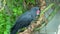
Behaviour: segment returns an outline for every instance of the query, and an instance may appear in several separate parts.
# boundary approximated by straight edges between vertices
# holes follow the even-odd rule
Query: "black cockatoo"
[[[20,16],[17,20],[15,24],[12,28],[10,32],[10,34],[16,34],[17,31],[22,28],[26,27],[30,25],[32,21],[36,19],[36,15],[37,17],[40,13],[39,7],[34,7],[32,8]]]

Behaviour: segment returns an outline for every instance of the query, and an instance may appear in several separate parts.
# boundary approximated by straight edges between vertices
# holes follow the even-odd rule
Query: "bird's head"
[[[38,15],[40,14],[40,12],[39,7],[34,7],[32,8],[31,9],[32,13],[34,14],[34,13]]]

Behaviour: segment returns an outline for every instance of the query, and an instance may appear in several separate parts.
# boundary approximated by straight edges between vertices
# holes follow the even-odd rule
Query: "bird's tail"
[[[10,34],[16,34],[17,33],[19,28],[21,28],[19,26],[15,24],[11,29]]]
[[[16,23],[11,29],[10,34],[15,34],[19,31],[18,30],[22,28],[22,26],[20,24]]]
[[[10,34],[16,34],[18,30],[19,29],[14,29],[10,31]]]
[[[10,34],[15,34],[19,31],[17,30],[20,30],[19,33],[23,27],[23,24],[22,26],[20,22],[16,22],[16,23],[11,29]]]

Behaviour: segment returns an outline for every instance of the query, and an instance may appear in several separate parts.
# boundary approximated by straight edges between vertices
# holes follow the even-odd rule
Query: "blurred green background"
[[[12,27],[12,25],[14,24],[18,16],[19,16],[24,13],[28,8],[24,8],[24,6],[23,7],[24,3],[23,2],[24,2],[24,0],[0,0],[0,6],[1,6],[1,8],[0,8],[0,34],[9,34],[11,26]],[[26,0],[27,3],[27,6],[30,1],[32,4],[35,4],[35,1],[34,0]],[[4,7],[4,9],[1,10],[2,7]],[[6,5],[4,6],[4,4]],[[28,6],[27,7],[28,7]]]

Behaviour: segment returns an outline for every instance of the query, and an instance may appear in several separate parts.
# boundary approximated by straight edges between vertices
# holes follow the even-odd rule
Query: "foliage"
[[[4,0],[6,3],[4,7],[6,7],[4,9],[0,11],[0,34],[9,34],[11,28],[14,24],[16,20],[18,17],[19,16],[23,13],[25,12],[25,10],[23,6],[23,0]],[[27,0],[27,4],[30,2],[34,4],[35,4],[35,1],[33,0],[29,0],[31,1]],[[2,3],[1,2],[1,4],[2,4]]]

